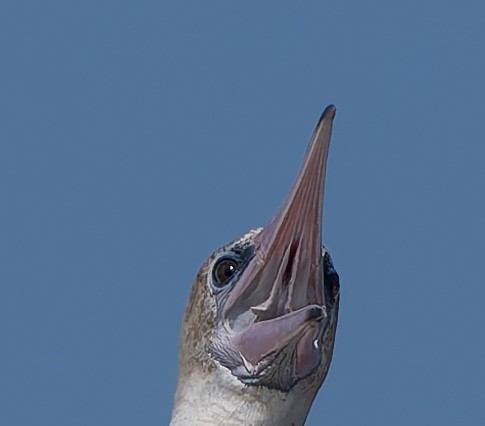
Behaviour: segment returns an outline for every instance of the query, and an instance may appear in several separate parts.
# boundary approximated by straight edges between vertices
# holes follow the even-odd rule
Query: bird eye
[[[237,271],[238,267],[237,263],[234,259],[230,258],[221,258],[216,264],[213,269],[213,282],[216,287],[221,287],[227,284]]]

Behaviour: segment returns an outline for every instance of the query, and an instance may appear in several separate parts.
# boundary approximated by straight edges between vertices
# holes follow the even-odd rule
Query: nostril
[[[294,240],[291,245],[288,257],[288,261],[283,275],[283,286],[287,287],[289,284],[291,279],[293,268],[295,258],[298,248],[299,244],[299,240]]]

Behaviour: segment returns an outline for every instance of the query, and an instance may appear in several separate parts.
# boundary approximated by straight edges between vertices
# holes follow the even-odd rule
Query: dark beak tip
[[[324,119],[328,119],[333,120],[335,116],[336,112],[336,108],[335,105],[331,104],[332,105],[327,106],[319,119],[317,127],[321,124]]]

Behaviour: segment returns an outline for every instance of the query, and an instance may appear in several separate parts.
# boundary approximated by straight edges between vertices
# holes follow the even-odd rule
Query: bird
[[[322,244],[323,200],[328,154],[336,108],[330,104],[323,112],[310,140],[300,172],[286,200],[266,227],[253,229],[215,251],[203,264],[194,281],[184,316],[180,340],[178,377],[170,426],[199,425],[303,425],[318,391],[326,378],[332,358],[336,332],[340,297],[340,281],[328,249]]]

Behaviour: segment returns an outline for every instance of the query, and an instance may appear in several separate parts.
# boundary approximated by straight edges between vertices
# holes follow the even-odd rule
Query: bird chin
[[[250,324],[243,331],[235,332],[226,325],[220,325],[217,330],[210,349],[211,356],[223,366],[229,369],[233,375],[246,385],[264,386],[287,392],[297,383],[317,370],[322,362],[322,337],[328,324],[328,316],[324,307],[316,305],[310,305],[295,311],[291,312],[275,318]]]

